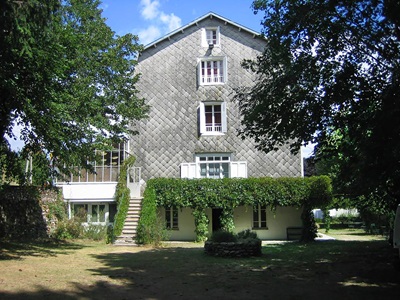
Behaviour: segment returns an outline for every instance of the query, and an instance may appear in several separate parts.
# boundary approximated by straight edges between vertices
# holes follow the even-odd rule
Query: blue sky
[[[157,39],[178,28],[187,24],[211,11],[239,24],[258,32],[261,32],[261,27],[262,13],[255,15],[251,8],[252,0],[144,0],[103,0],[101,7],[103,10],[103,15],[107,20],[107,24],[119,35],[123,35],[127,33],[131,33],[139,36],[140,42],[145,45]]]

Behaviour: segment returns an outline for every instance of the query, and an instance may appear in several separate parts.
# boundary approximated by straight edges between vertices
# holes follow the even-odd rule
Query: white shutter
[[[201,30],[201,46],[204,47],[208,47],[206,35],[206,30],[207,29],[203,28]]]
[[[234,162],[231,162],[230,165],[230,177],[233,178],[247,178],[247,162],[245,161],[238,161]]]
[[[181,163],[181,178],[187,178],[191,179],[196,178],[196,163]]]
[[[200,121],[200,134],[204,134],[206,133],[205,116],[205,105],[202,101],[200,104],[200,117],[199,115]]]
[[[223,60],[223,67],[224,77],[224,81],[222,82],[227,83],[228,79],[228,74],[227,61],[227,57],[225,56]]]
[[[227,132],[227,119],[226,106],[226,102],[222,102],[221,105],[221,114],[222,128],[222,132],[225,133]]]
[[[218,26],[216,32],[216,38],[217,36],[216,44],[219,45],[220,45],[220,26]]]

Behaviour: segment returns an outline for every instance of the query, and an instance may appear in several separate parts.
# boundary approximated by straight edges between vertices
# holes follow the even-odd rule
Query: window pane
[[[165,209],[165,213],[166,225],[167,228],[171,228],[171,208],[169,207]]]
[[[98,205],[92,205],[91,220],[91,222],[98,222]]]
[[[99,222],[105,222],[105,205],[99,205]]]
[[[258,207],[254,206],[256,207],[253,207],[253,227],[255,228],[259,228],[259,220]]]
[[[227,163],[222,163],[222,170],[223,178],[229,178],[229,164]]]
[[[203,178],[207,177],[207,164],[200,164],[200,174],[201,178]]]
[[[74,204],[73,207],[73,212],[74,218],[75,218],[79,219],[77,220],[83,222],[87,222],[87,214],[88,206],[85,204]]]

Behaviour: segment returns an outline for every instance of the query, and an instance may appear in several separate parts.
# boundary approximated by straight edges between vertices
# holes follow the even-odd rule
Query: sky
[[[103,10],[103,16],[107,19],[106,23],[119,35],[123,35],[127,33],[131,33],[139,36],[139,42],[145,45],[188,23],[210,12],[213,12],[239,24],[249,28],[257,32],[261,32],[261,27],[262,13],[255,15],[251,8],[252,0],[143,0],[103,0],[101,7]]]

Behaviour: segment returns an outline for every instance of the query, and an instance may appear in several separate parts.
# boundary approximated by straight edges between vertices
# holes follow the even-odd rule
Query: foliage
[[[246,229],[246,230],[239,232],[237,235],[238,240],[245,240],[258,239],[257,233],[253,231],[249,230],[251,229]]]
[[[325,207],[322,211],[323,213],[323,220],[325,227],[325,232],[328,233],[330,229],[332,220],[332,217],[330,215],[329,209]]]
[[[234,233],[227,231],[221,230],[220,230],[213,232],[213,233],[210,238],[211,241],[214,242],[235,242],[237,241],[237,237]]]
[[[108,240],[113,241],[115,237],[119,236],[122,232],[129,206],[130,198],[130,190],[127,185],[128,171],[129,168],[132,167],[136,159],[134,156],[129,156],[123,163],[121,167],[115,193],[115,200],[117,204],[117,211],[114,218],[114,222],[112,230],[108,230]]]
[[[340,178],[352,195],[368,195],[378,190],[386,192],[400,202],[400,125],[398,96],[400,92],[400,21],[398,17],[400,10],[400,2],[380,0],[335,1],[257,0],[252,3],[255,11],[264,13],[263,25],[266,47],[263,53],[254,61],[245,61],[242,65],[258,74],[258,80],[253,87],[238,89],[237,97],[243,117],[241,136],[255,138],[259,149],[268,151],[291,140],[291,150],[297,151],[302,143],[317,142],[324,157],[328,158],[336,154],[335,163]],[[379,201],[386,201],[386,196]]]
[[[195,220],[195,224],[196,242],[201,242],[206,240],[208,235],[208,227],[209,221],[205,211],[205,208],[197,207],[193,210],[192,215],[193,215]]]
[[[40,191],[37,187],[31,186],[27,187],[15,186],[0,186],[0,238],[38,238],[45,237],[47,234],[45,221],[43,217],[43,212],[40,203]]]
[[[0,96],[0,159],[12,159],[2,166],[2,172],[6,169],[8,176],[13,177],[15,169],[13,162],[15,158],[7,140],[17,138],[12,131],[13,126],[19,125],[22,139],[34,152],[43,151],[51,158],[51,167],[62,173],[67,173],[67,167],[81,166],[90,169],[90,162],[95,160],[94,149],[110,149],[112,144],[120,141],[130,134],[136,133],[131,130],[131,123],[146,116],[148,108],[143,99],[138,98],[135,86],[140,76],[134,74],[137,54],[142,48],[137,42],[137,37],[131,34],[116,36],[101,16],[100,0],[61,0],[40,1],[34,0],[18,1],[6,0],[1,2],[2,19],[0,23]]]
[[[56,228],[50,237],[61,240],[70,239],[74,239],[79,238],[83,236],[83,226],[81,222],[73,218],[71,219],[65,219],[59,222],[58,223]]]
[[[188,207],[193,209],[192,213],[195,219],[196,241],[203,241],[207,238],[208,230],[208,219],[205,212],[205,208],[222,208],[221,222],[225,231],[232,232],[234,228],[233,217],[233,209],[239,206],[246,205],[253,206],[258,204],[269,206],[273,209],[277,206],[291,206],[302,207],[308,212],[303,214],[303,221],[306,228],[305,239],[310,239],[315,229],[314,220],[310,216],[311,208],[327,205],[331,200],[331,186],[330,179],[324,175],[319,177],[299,178],[253,178],[239,179],[235,178],[215,179],[192,179],[156,178],[148,181],[142,205],[142,209],[138,232],[142,242],[147,243],[143,238],[143,232],[148,231],[157,218],[156,211],[157,207]]]
[[[149,188],[149,182],[146,189],[144,193],[144,197],[142,201],[142,206],[140,214],[140,217],[137,229],[137,237],[136,242],[139,244],[151,244],[155,246],[159,246],[163,240],[167,239],[168,237],[167,231],[164,223],[161,219],[157,214],[156,202],[154,190],[155,189]]]

